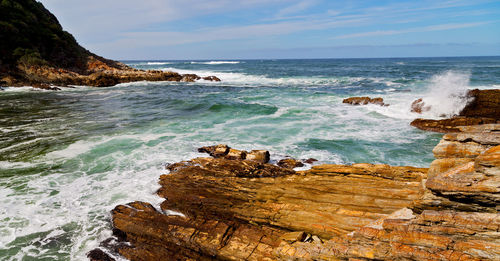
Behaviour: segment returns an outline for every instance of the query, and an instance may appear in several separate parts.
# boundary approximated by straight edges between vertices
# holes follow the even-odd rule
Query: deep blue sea
[[[0,93],[0,260],[84,260],[86,252],[98,246],[98,242],[110,235],[110,211],[115,205],[141,200],[158,204],[162,200],[155,196],[159,175],[166,173],[165,164],[202,156],[195,150],[201,146],[223,143],[239,149],[268,149],[274,162],[288,155],[297,158],[316,158],[321,163],[350,164],[364,162],[427,167],[433,159],[432,149],[439,141],[442,135],[418,130],[408,125],[416,117],[436,118],[445,117],[458,113],[467,101],[463,94],[469,89],[500,88],[500,57],[460,58],[335,59],[289,60],[163,61],[124,61],[128,65],[142,69],[170,70],[182,73],[195,73],[201,76],[217,75],[223,82],[201,81],[194,83],[160,82],[136,82],[105,88],[79,87],[53,91],[35,90],[29,87],[7,88]],[[384,107],[376,105],[354,106],[343,104],[341,100],[351,96],[382,97],[390,106]],[[423,115],[410,112],[410,104],[420,97],[433,108]]]

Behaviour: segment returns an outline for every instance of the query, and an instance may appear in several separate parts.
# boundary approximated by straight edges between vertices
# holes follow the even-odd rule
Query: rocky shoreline
[[[241,157],[249,154],[223,145],[201,148],[200,151],[209,153],[212,157],[195,159],[167,166],[171,173],[160,176],[158,195],[165,199],[158,210],[147,202],[135,202],[118,206],[112,211],[113,237],[103,242],[99,248],[88,253],[89,260],[114,260],[106,252],[133,260],[396,260],[498,260],[500,256],[500,216],[498,212],[500,187],[500,123],[458,128],[460,133],[446,134],[433,151],[436,158],[429,168],[401,167],[368,164],[340,165],[317,165],[306,171],[296,171],[267,163],[267,152],[258,150],[252,152],[256,157]],[[173,215],[171,211],[182,213]]]
[[[460,132],[458,126],[465,126],[486,124],[495,123],[500,123],[500,90],[496,89],[488,90],[483,90],[475,89],[469,91],[467,95],[471,100],[458,115],[449,119],[435,120],[417,118],[409,124],[423,130],[445,133],[452,132]],[[426,107],[421,98],[412,103],[412,109],[414,112],[423,111],[421,110]]]
[[[0,86],[9,86],[13,87],[20,86],[30,86],[37,88],[51,90],[58,90],[57,87],[80,86],[108,87],[123,83],[142,81],[165,81],[188,82],[194,82],[202,79],[208,81],[221,81],[218,77],[214,76],[201,77],[195,74],[181,74],[169,71],[149,70],[140,70],[132,68],[124,64],[117,62],[106,63],[90,55],[87,66],[87,70],[83,73],[47,66],[41,66],[19,67],[18,74],[13,74],[3,77],[0,81]]]
[[[194,74],[179,74],[174,72],[152,71],[145,71],[132,68],[122,63],[107,59],[92,53],[79,45],[75,38],[68,32],[64,31],[57,18],[44,7],[41,3],[34,0],[16,1],[14,5],[9,1],[0,2],[1,11],[0,24],[0,80],[0,87],[8,87],[31,86],[35,88],[50,90],[59,90],[58,86],[78,86],[82,85],[100,87],[113,86],[117,84],[138,81],[176,81],[193,82],[203,78]],[[206,76],[203,80],[214,81],[221,81],[216,76]]]

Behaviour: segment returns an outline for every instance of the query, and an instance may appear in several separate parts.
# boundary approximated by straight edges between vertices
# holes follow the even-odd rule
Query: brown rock
[[[410,125],[418,128],[422,130],[438,132],[442,133],[457,132],[461,132],[459,127],[464,126],[478,125],[496,123],[500,121],[495,119],[489,118],[473,118],[459,117],[455,117],[450,119],[437,120],[421,119],[416,119],[411,122]]]
[[[381,164],[321,165],[300,172],[250,160],[227,159],[228,154],[238,154],[236,150],[218,158],[199,158],[170,165],[171,174],[161,176],[158,195],[165,198],[160,211],[145,202],[134,202],[116,207],[112,212],[113,227],[121,231],[117,237],[130,243],[107,246],[130,260],[285,260],[500,260],[500,215],[498,211],[500,200],[500,125],[483,125],[458,128],[463,132],[445,135],[434,151],[437,158],[426,176],[427,168],[395,167]],[[168,216],[165,210],[176,210],[185,216]],[[213,154],[217,149],[217,145],[202,149]],[[219,146],[221,151],[232,150],[226,146]]]
[[[388,106],[388,104],[386,104],[383,102],[383,98],[377,97],[379,98],[361,97],[351,97],[343,100],[343,103],[347,103],[353,105],[359,105],[374,104],[384,106]]]
[[[353,166],[323,165],[298,174],[291,170],[248,160],[230,160],[222,158],[199,158],[180,164],[170,174],[161,176],[159,195],[167,199],[160,205],[163,210],[177,210],[187,217],[167,216],[147,204],[135,202],[125,206],[118,206],[113,212],[113,226],[127,234],[126,238],[132,243],[130,247],[119,249],[119,253],[132,260],[141,258],[148,260],[175,258],[176,252],[195,259],[215,255],[219,259],[238,259],[242,257],[253,260],[277,259],[273,251],[283,242],[304,241],[308,244],[320,246],[322,241],[347,233],[387,215],[396,210],[409,205],[422,194],[421,183],[427,169],[404,167],[392,167],[385,165],[358,164]],[[295,231],[303,233],[288,234]],[[310,234],[304,239],[304,233]]]
[[[204,153],[208,153],[211,156],[215,158],[223,157],[227,155],[230,151],[230,147],[224,144],[220,144],[218,145],[202,147],[198,149],[198,152]]]
[[[277,165],[284,168],[292,169],[297,167],[301,167],[305,165],[303,163],[292,158],[286,158],[288,159],[283,159],[278,162]]]
[[[313,164],[313,163],[318,161],[318,160],[313,158],[309,158],[309,159],[304,160],[304,163]]]
[[[425,106],[425,103],[422,98],[420,98],[416,100],[411,104],[411,112],[415,112],[420,114],[423,112],[429,111],[432,108],[429,106]]]
[[[36,83],[32,84],[33,89],[34,88],[48,90],[57,91],[61,90],[60,88],[56,87],[52,87],[48,84],[42,83]]]
[[[246,159],[247,155],[247,152],[231,148],[225,157],[225,158],[233,160],[241,160]]]
[[[183,78],[179,81],[188,82],[196,82],[194,81],[199,80],[202,78],[195,74],[183,74],[182,77]]]
[[[115,259],[110,257],[110,256],[100,249],[96,248],[98,249],[91,250],[91,251],[87,253],[87,257],[88,257],[90,261],[115,261]]]
[[[270,154],[269,151],[265,150],[253,150],[249,152],[248,152],[246,156],[246,159],[262,163],[266,163],[269,162],[270,158]]]
[[[454,117],[449,119],[438,120],[420,119],[416,119],[410,123],[413,126],[423,130],[445,133],[452,132],[459,132],[459,126],[466,126],[486,124],[496,123],[500,123],[500,90],[480,90],[476,89],[468,92],[468,96],[472,98],[472,101],[460,112],[458,117]],[[425,105],[421,98],[412,103],[412,111],[416,112],[425,110]]]
[[[468,96],[472,97],[474,99],[458,114],[461,116],[470,117],[474,117],[491,118],[499,120],[500,118],[500,89],[486,90],[481,90],[475,89],[468,92]]]
[[[218,77],[214,76],[209,76],[201,78],[208,81],[212,81],[219,82],[221,81]]]

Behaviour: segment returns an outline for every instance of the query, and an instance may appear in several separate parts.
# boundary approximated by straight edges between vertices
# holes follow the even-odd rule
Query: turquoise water
[[[136,200],[143,200],[157,204],[162,201],[154,195],[159,175],[165,174],[164,164],[201,156],[195,149],[201,146],[224,143],[239,149],[269,149],[274,161],[286,156],[298,158],[316,158],[321,163],[349,164],[362,162],[398,165],[427,166],[433,159],[431,151],[442,135],[420,131],[409,126],[412,119],[423,116],[410,112],[411,101],[422,97],[433,108],[422,117],[437,118],[457,113],[467,102],[462,96],[468,88],[500,88],[500,57],[476,58],[362,59],[298,60],[182,61],[125,61],[131,66],[142,69],[174,70],[183,73],[196,73],[202,76],[216,75],[223,80],[219,83],[202,81],[195,83],[141,82],[125,84],[108,88],[64,88],[59,92],[35,90],[28,88],[8,88],[0,93],[0,237],[0,260],[82,260],[87,252],[110,235],[109,211],[116,205]],[[382,97],[390,106],[350,106],[341,103],[345,97],[361,96]]]

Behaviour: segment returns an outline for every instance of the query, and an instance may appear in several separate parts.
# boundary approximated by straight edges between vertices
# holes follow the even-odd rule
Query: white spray
[[[422,99],[426,106],[430,106],[430,110],[422,114],[426,118],[436,118],[451,117],[459,114],[459,113],[467,104],[471,98],[467,96],[469,84],[470,73],[462,73],[451,71],[447,71],[447,72],[433,76],[429,85],[427,93],[423,95]]]

